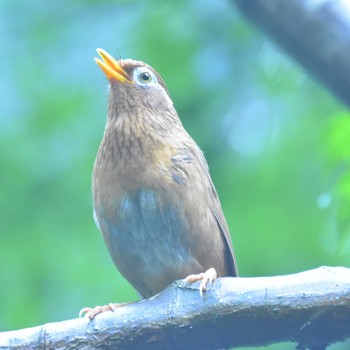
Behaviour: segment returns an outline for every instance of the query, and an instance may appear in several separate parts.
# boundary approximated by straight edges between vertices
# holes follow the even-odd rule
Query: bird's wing
[[[208,190],[212,192],[210,207],[226,246],[226,257],[230,276],[238,276],[238,271],[234,251],[227,223],[225,218],[223,212],[218,195],[209,173],[208,165],[202,152],[192,139],[190,139],[190,144],[187,144],[185,148],[179,149],[177,155],[171,159],[176,165],[172,172],[173,180],[180,184],[185,183],[189,175],[187,173],[187,167],[183,165],[188,163],[195,164],[199,167],[198,172],[202,178],[201,181],[205,182],[208,186]]]
[[[201,158],[199,162],[203,172],[205,175],[210,186],[210,188],[213,194],[213,201],[212,206],[213,210],[213,214],[219,227],[221,233],[223,237],[226,244],[227,251],[227,255],[226,257],[228,261],[230,268],[230,276],[238,276],[238,270],[232,242],[228,226],[223,212],[217,192],[209,173],[209,167],[201,150],[200,152]]]

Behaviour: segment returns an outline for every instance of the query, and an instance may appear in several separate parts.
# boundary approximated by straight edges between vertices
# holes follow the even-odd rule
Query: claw
[[[79,318],[83,317],[87,317],[87,314],[93,309],[89,307],[84,307],[86,308],[82,308],[79,313]]]
[[[79,317],[85,316],[83,317],[88,318],[91,320],[95,318],[95,316],[101,313],[108,311],[114,311],[115,309],[115,307],[110,306],[113,304],[109,304],[107,305],[101,306],[97,306],[93,308],[88,307],[81,309],[79,313]]]
[[[217,277],[217,273],[215,269],[211,268],[209,269],[203,273],[195,274],[190,275],[185,278],[185,282],[191,284],[197,281],[201,281],[199,288],[199,290],[201,297],[203,296],[203,292],[207,291],[207,287],[212,285],[214,281]]]
[[[93,307],[95,308],[86,307],[80,310],[79,315],[79,317],[83,317],[88,318],[91,320],[95,318],[95,316],[101,313],[108,311],[113,311],[113,312],[118,308],[131,303],[129,302],[125,302],[127,303],[110,303],[107,305]]]

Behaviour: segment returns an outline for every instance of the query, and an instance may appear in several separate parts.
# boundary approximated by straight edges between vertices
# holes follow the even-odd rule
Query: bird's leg
[[[127,302],[123,303],[109,303],[108,305],[100,306],[95,306],[94,308],[86,307],[80,310],[79,315],[79,317],[83,317],[83,316],[90,319],[91,320],[95,318],[95,316],[101,313],[108,311],[115,311],[117,308],[125,306],[129,304],[131,304],[134,302]]]
[[[197,274],[193,274],[186,277],[185,280],[186,283],[193,283],[197,281],[201,281],[199,288],[200,294],[202,297],[204,291],[208,290],[207,289],[208,284],[212,286],[213,281],[217,278],[217,273],[215,269],[216,268],[209,268],[209,269],[202,273]]]

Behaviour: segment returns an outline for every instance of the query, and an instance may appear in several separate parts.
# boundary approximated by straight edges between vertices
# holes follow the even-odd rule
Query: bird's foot
[[[79,315],[79,317],[83,317],[88,318],[91,320],[95,318],[95,316],[101,313],[108,311],[114,311],[118,308],[131,303],[129,302],[125,302],[127,303],[109,303],[108,305],[100,306],[95,306],[94,308],[86,307],[80,310]]]
[[[215,269],[216,268],[210,268],[203,273],[195,274],[190,275],[186,277],[184,281],[187,283],[191,284],[197,281],[201,281],[199,288],[200,293],[201,297],[203,294],[207,289],[208,285],[212,285],[214,281],[217,277],[217,273]]]

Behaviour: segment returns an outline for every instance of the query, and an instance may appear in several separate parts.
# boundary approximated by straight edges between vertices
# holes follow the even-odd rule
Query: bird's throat
[[[170,138],[157,131],[150,121],[142,117],[135,118],[126,117],[113,120],[108,120],[104,136],[100,146],[98,159],[100,160],[101,165],[104,169],[108,168],[113,169],[117,167],[125,172],[141,171],[146,172],[155,167],[165,169],[170,165],[170,159],[175,154],[176,150],[173,146]]]

